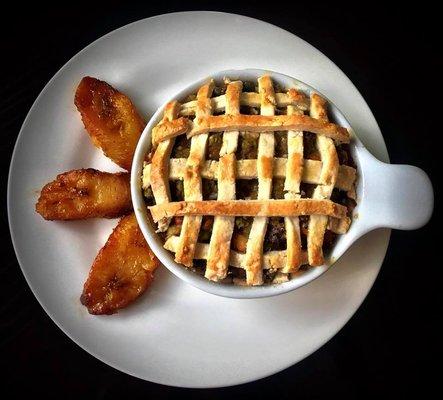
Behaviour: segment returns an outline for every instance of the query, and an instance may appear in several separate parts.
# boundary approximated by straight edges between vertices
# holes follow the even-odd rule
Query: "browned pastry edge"
[[[184,201],[172,202],[160,205],[148,206],[155,223],[164,218],[189,215],[233,216],[286,217],[305,215],[325,215],[337,218],[346,218],[347,208],[330,200],[317,200],[304,198],[293,200],[242,200],[220,201],[211,200],[203,201]]]
[[[155,126],[152,130],[152,144],[155,146],[162,141],[175,137],[176,137],[189,131],[192,126],[191,121],[184,117],[179,118],[171,121],[165,120]]]
[[[269,132],[285,130],[305,131],[328,137],[343,143],[350,143],[350,135],[348,130],[333,123],[314,119],[306,115],[278,115],[274,116],[256,115],[240,115],[220,115],[214,116],[196,117],[193,122],[184,117],[171,121],[162,121],[152,129],[152,141],[155,146],[161,141],[187,133],[189,137],[210,132],[233,131],[239,131],[246,130],[252,132]]]

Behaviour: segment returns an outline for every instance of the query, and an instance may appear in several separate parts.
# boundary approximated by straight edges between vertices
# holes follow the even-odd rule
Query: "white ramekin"
[[[333,120],[340,125],[349,128],[352,134],[351,151],[358,170],[357,193],[357,205],[355,209],[353,222],[347,234],[339,236],[326,264],[320,267],[311,268],[289,281],[284,283],[264,286],[250,287],[222,284],[210,281],[175,262],[172,254],[163,248],[162,240],[156,233],[148,218],[141,188],[141,178],[144,158],[151,145],[151,130],[162,117],[164,105],[159,108],[150,120],[142,134],[135,152],[131,173],[131,188],[132,200],[138,223],[148,243],[163,265],[179,278],[206,292],[226,297],[237,298],[258,298],[272,296],[288,292],[307,284],[321,275],[361,236],[374,229],[384,227],[406,230],[416,229],[424,225],[430,219],[433,208],[433,191],[431,183],[425,172],[415,166],[386,164],[372,156],[354,134],[347,120],[333,103],[329,101],[329,110]],[[278,73],[255,69],[231,70],[217,72],[210,76],[216,80],[220,80],[224,77],[246,81],[254,81],[265,73],[270,74],[273,80],[285,88],[297,87],[309,95],[315,89],[291,77]],[[207,77],[181,90],[173,99],[183,99],[187,94],[195,93],[200,86],[208,80]]]

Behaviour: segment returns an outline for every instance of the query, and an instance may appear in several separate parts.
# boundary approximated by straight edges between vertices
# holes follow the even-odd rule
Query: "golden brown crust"
[[[55,180],[45,185],[36,204],[36,211],[44,218],[48,220],[70,220],[103,217],[108,218],[118,217],[126,214],[132,210],[129,177],[129,173],[107,173],[92,169],[81,169],[66,172],[57,176]]]
[[[276,95],[277,101],[277,105],[278,107],[287,106],[285,107],[292,106],[296,106],[298,109],[303,110],[307,110],[309,106],[309,98],[302,92],[294,88],[292,88],[288,90],[287,94],[290,100],[291,101],[287,104],[283,105],[283,101],[279,101],[279,97],[277,93]]]
[[[171,122],[164,121],[155,126],[152,131],[152,136],[153,144],[156,145],[161,141],[187,133],[189,137],[210,132],[234,131],[269,132],[285,130],[306,131],[314,133],[321,136],[326,136],[339,142],[346,143],[350,143],[350,135],[348,130],[333,123],[316,120],[306,115],[278,115],[274,116],[258,115],[241,115],[222,115],[203,117],[196,117],[193,123],[186,118],[182,117]]]
[[[220,185],[223,185],[223,183],[229,183],[231,187],[234,183],[234,193],[235,191],[235,185],[236,173],[235,169],[236,165],[236,161],[235,154],[227,154],[219,159],[219,169],[218,173],[219,181],[219,187],[218,189],[220,193]],[[223,197],[228,197],[225,195],[223,195]],[[233,196],[228,196],[229,198]]]
[[[90,271],[81,296],[81,301],[88,309],[90,314],[112,314],[131,303],[144,292],[154,279],[153,273],[160,263],[148,246],[138,225],[134,213],[122,218],[95,259]]]
[[[292,153],[288,159],[286,165],[286,178],[291,177],[291,186],[287,185],[286,181],[290,179],[286,179],[285,184],[285,190],[290,190],[297,193],[300,191],[300,183],[302,182],[303,174],[303,159],[302,154],[296,153]]]
[[[278,115],[274,116],[262,115],[239,115],[235,116],[229,115],[218,115],[195,119],[192,128],[188,133],[189,137],[204,133],[237,130],[242,131],[246,130],[252,132],[269,132],[285,130],[304,131],[315,133],[315,134],[328,137],[343,143],[349,143],[350,137],[348,130],[333,123],[320,121],[312,118],[306,115]],[[175,137],[183,132],[174,134]]]
[[[236,81],[234,82],[230,82],[227,87],[226,93],[226,97],[225,114],[234,115],[238,115],[240,112],[240,99],[242,87],[243,85],[241,81]]]
[[[190,216],[188,215],[186,219],[184,219],[182,226],[180,239],[181,243],[176,252],[175,261],[186,266],[191,267],[193,263],[195,248],[198,239],[199,231],[201,226],[202,216]]]
[[[242,83],[225,80],[226,94],[211,99],[212,83],[200,87],[196,100],[174,106],[179,112],[174,121],[182,117],[189,117],[187,127],[184,122],[175,126],[164,120],[153,131],[154,144],[161,143],[166,138],[172,138],[185,131],[192,142],[188,159],[174,159],[169,162],[169,180],[184,179],[184,201],[149,207],[154,220],[170,218],[174,216],[184,217],[179,238],[169,238],[164,247],[176,252],[176,261],[188,266],[193,266],[193,259],[207,259],[205,277],[216,281],[225,280],[228,266],[240,266],[246,270],[246,285],[259,285],[263,283],[263,265],[279,265],[275,283],[289,280],[289,274],[296,274],[300,266],[308,261],[314,263],[323,262],[322,246],[325,229],[341,234],[350,227],[346,207],[328,200],[334,187],[341,190],[352,191],[356,173],[354,168],[339,165],[334,141],[349,143],[351,135],[347,129],[329,122],[327,118],[326,101],[315,93],[309,99],[301,92],[294,88],[285,93],[275,93],[271,78],[266,75],[258,78],[258,93],[242,93]],[[272,252],[263,254],[263,246],[269,217],[283,217],[285,221],[287,248],[286,252]],[[258,134],[258,146],[256,159],[235,160],[240,130]],[[236,179],[258,179],[257,200],[235,200]],[[224,132],[219,161],[204,161],[208,132]],[[254,217],[249,234],[242,234],[242,254],[231,251],[231,245],[237,250],[237,232],[233,240],[234,221],[235,216]],[[303,131],[315,133],[318,158],[314,159],[304,159],[304,144]],[[210,244],[197,243],[203,215],[214,216]],[[217,180],[217,201],[202,201],[201,178]],[[275,131],[287,131],[287,158],[274,158]],[[284,189],[284,200],[271,199],[273,178],[285,178]],[[312,229],[303,228],[303,234],[307,234],[308,252],[302,251],[302,241],[299,215],[308,215]],[[313,199],[302,198],[301,182],[316,184]],[[143,189],[150,185],[150,171],[154,168],[158,171],[165,170],[154,164],[143,169]],[[247,157],[254,156],[255,150],[248,141],[242,140],[240,152]],[[240,114],[240,105],[249,106],[248,115]],[[304,115],[303,111],[310,109],[310,115]],[[279,133],[279,152],[282,144]],[[259,106],[261,115],[256,115]]]
[[[274,91],[273,86],[271,79],[269,75],[264,75],[258,79],[259,87],[260,101],[261,115],[274,115],[274,110],[277,104]]]
[[[274,159],[275,158],[263,155],[259,157],[257,162],[259,166],[261,173],[259,176],[259,180],[261,178],[263,179],[272,180],[273,176],[273,161]]]
[[[311,106],[310,111],[311,117],[315,118],[319,120],[327,122],[328,121],[327,110],[327,101],[322,97],[316,93],[311,94]]]
[[[347,208],[330,200],[318,200],[306,198],[300,199],[286,200],[230,200],[220,201],[216,200],[194,201],[185,201],[171,202],[166,204],[150,206],[148,207],[155,223],[165,217],[192,215],[229,216],[290,217],[304,215],[322,215],[331,216],[337,218],[343,218],[346,216]]]
[[[226,277],[229,264],[230,251],[232,234],[234,226],[234,220],[230,217],[215,217],[219,219],[214,222],[214,226],[211,238],[213,238],[212,247],[209,247],[207,260],[208,260],[205,273],[205,277],[210,280],[219,281]],[[215,226],[216,221],[221,221]]]
[[[135,149],[140,136],[146,124],[129,98],[105,82],[91,77],[84,77],[81,81],[76,91],[75,98],[75,104],[82,117],[83,123],[95,146],[101,148],[105,155],[121,167],[129,171],[130,170]]]
[[[177,100],[172,100],[166,104],[164,111],[163,121],[171,121],[177,118],[179,114],[180,108],[180,104]]]
[[[176,137],[187,132],[191,129],[191,123],[186,117],[181,117],[172,121],[163,121],[155,126],[152,130],[152,144],[155,146],[162,141],[172,138]]]
[[[275,116],[273,110],[277,107],[297,106],[301,110],[306,110],[309,105],[309,101],[303,93],[293,88],[286,94],[281,93],[275,94],[270,77],[266,75],[259,78],[259,93],[241,93],[241,82],[230,82],[231,87],[225,95],[210,99],[206,98],[203,105],[202,100],[191,101],[180,106],[180,113],[182,117],[178,118],[173,121],[161,121],[152,131],[152,138],[154,146],[164,140],[177,136],[186,132],[189,137],[207,132],[234,131],[246,130],[260,133],[281,130],[306,131],[331,138],[340,142],[349,143],[350,135],[347,129],[320,119],[315,119],[302,114],[282,115]],[[261,115],[245,115],[239,114],[239,104],[255,107],[261,106]],[[221,111],[225,109],[225,115],[209,115],[212,113],[199,113],[198,109],[203,110]],[[195,113],[196,117],[193,122],[183,116],[193,116]]]

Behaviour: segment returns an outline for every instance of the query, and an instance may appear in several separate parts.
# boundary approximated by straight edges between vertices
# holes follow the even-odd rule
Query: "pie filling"
[[[296,199],[328,199],[332,202],[346,207],[347,226],[343,228],[342,220],[330,217],[326,228],[326,222],[309,222],[313,215],[267,216],[264,231],[257,230],[259,216],[232,216],[233,224],[226,222],[230,251],[224,271],[211,275],[207,270],[212,244],[215,220],[228,217],[201,215],[200,226],[193,230],[189,228],[189,222],[200,218],[193,215],[176,215],[164,219],[158,233],[170,251],[172,245],[176,251],[183,240],[193,253],[189,268],[197,273],[219,282],[246,285],[272,284],[284,282],[310,267],[309,262],[312,252],[310,241],[321,240],[320,257],[327,257],[339,234],[348,229],[355,203],[356,166],[352,158],[349,145],[308,131],[302,131],[303,138],[295,139],[297,132],[275,131],[265,141],[260,139],[261,132],[249,131],[246,126],[234,139],[226,137],[224,131],[204,133],[189,139],[185,133],[161,141],[147,157],[143,175],[143,187],[147,206],[186,201],[242,200],[246,202],[259,199],[261,185],[268,185],[270,193],[263,192],[260,199]],[[226,115],[228,101],[233,101],[241,115],[262,115],[268,113],[270,104],[273,115],[285,115],[289,112],[312,116],[327,121],[326,106],[322,98],[310,100],[299,91],[300,105],[293,99],[294,105],[278,104],[279,97],[276,93],[289,93],[274,82],[270,86],[264,82],[260,88],[253,82],[243,82],[240,96],[246,93],[259,94],[260,105],[251,100],[252,105],[242,104],[242,98],[226,92],[230,81],[226,81],[207,90],[213,93],[203,93],[202,89],[176,105],[175,115],[169,115],[169,120],[176,120],[183,114],[195,125],[196,115]],[[233,145],[235,182],[221,171],[220,155],[230,154],[223,149],[224,141]],[[290,268],[284,266],[289,257],[288,245],[301,254],[309,254]],[[294,165],[294,169],[300,168],[298,176],[294,171],[293,179],[298,180],[298,190],[286,190],[291,184],[287,175],[288,165]],[[219,187],[228,188],[235,184],[234,198],[220,198]],[[255,280],[247,262],[248,258],[260,264],[259,278]],[[259,156],[271,154],[271,177],[266,163],[259,166]],[[186,218],[187,236],[196,235],[197,240],[185,241],[182,230]],[[298,151],[303,161],[300,165],[294,162],[294,151]],[[309,237],[309,228],[321,231],[318,237]],[[331,177],[332,182],[317,182],[323,175]],[[291,222],[298,225],[288,235],[287,228]],[[204,149],[196,147],[197,140],[203,140]],[[260,237],[252,242],[251,229]],[[278,177],[276,172],[278,168],[283,172]],[[248,252],[248,240],[253,250]],[[193,185],[199,186],[196,193]],[[166,109],[164,122],[168,117]],[[156,156],[161,162],[154,161]],[[288,240],[297,241],[296,245]],[[241,173],[248,179],[242,179]]]

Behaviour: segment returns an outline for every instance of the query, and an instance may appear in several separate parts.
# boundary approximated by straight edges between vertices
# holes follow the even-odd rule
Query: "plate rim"
[[[45,312],[56,326],[71,340],[82,349],[103,363],[117,370],[145,381],[167,386],[189,388],[218,388],[236,386],[257,381],[276,374],[300,362],[314,353],[329,342],[349,321],[356,313],[366,299],[378,276],[386,255],[391,235],[391,229],[385,229],[387,236],[383,251],[381,262],[373,279],[368,286],[354,310],[345,318],[345,322],[337,328],[330,331],[330,334],[309,352],[277,369],[273,372],[256,375],[254,379],[244,379],[240,381],[223,385],[178,385],[168,384],[155,380],[149,380],[140,374],[128,370],[110,360],[106,360],[92,349],[84,345],[74,338],[68,330],[63,327],[36,292],[29,279],[28,275],[22,265],[21,257],[18,251],[18,245],[11,219],[12,211],[11,199],[12,175],[17,156],[18,148],[23,139],[23,132],[33,112],[41,98],[49,89],[53,83],[77,57],[79,57],[90,48],[111,35],[137,24],[142,24],[148,21],[172,15],[199,14],[220,14],[231,17],[239,17],[270,26],[275,29],[296,38],[322,55],[341,72],[343,76],[361,98],[380,133],[380,151],[386,162],[390,162],[389,156],[385,141],[378,123],[370,107],[358,89],[337,64],[321,51],[302,38],[291,32],[269,22],[241,14],[217,11],[196,10],[165,13],[156,15],[134,21],[112,30],[91,42],[75,54],[64,63],[43,87],[29,109],[18,133],[10,160],[7,184],[7,206],[8,224],[11,240],[16,258],[29,289]]]

